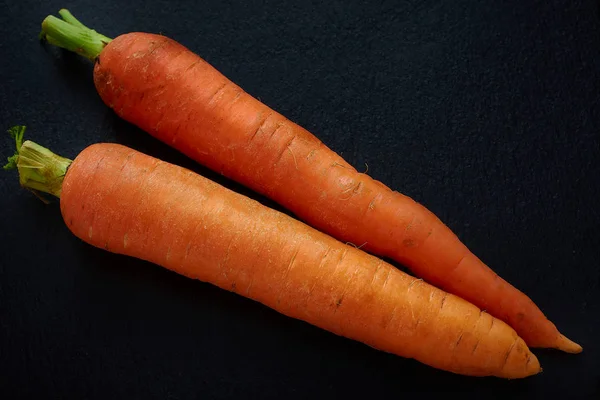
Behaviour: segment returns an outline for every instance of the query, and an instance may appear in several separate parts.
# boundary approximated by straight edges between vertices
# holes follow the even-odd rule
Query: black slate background
[[[515,381],[457,376],[375,350],[285,317],[254,302],[141,261],[111,254],[88,246],[72,235],[62,221],[57,200],[48,206],[20,187],[14,171],[0,174],[1,251],[0,256],[0,398],[70,399],[307,398],[400,398],[408,392],[435,398],[459,391],[467,397],[596,398],[600,393],[600,214],[598,210],[600,165],[600,3],[596,0],[509,0],[501,2],[420,0],[373,2],[343,1],[138,1],[34,1],[2,2],[0,33],[0,129],[26,123],[27,137],[71,158],[86,146],[99,141],[118,142],[191,169],[277,208],[274,204],[200,166],[118,118],[101,101],[93,86],[91,62],[38,42],[41,19],[64,6],[100,32],[113,37],[128,31],[161,32],[191,48],[252,94],[313,132],[359,169],[367,162],[370,175],[425,204],[445,221],[472,250],[500,274],[529,295],[565,334],[585,346],[582,355],[570,355],[548,350],[535,350],[545,370],[539,376]],[[0,138],[0,156],[11,156],[13,145],[7,136]]]

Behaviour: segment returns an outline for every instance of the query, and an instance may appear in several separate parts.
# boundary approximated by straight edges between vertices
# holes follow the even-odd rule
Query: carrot
[[[66,10],[61,10],[62,20],[49,15],[42,23],[42,30],[48,42],[76,52],[95,61],[93,78],[98,92],[103,101],[120,116],[200,163],[276,201],[307,223],[343,241],[356,244],[372,254],[393,259],[409,268],[414,274],[441,288],[465,299],[511,325],[530,346],[555,348],[577,354],[583,348],[562,335],[530,298],[495,273],[466,247],[446,225],[423,205],[358,171],[309,132],[251,96],[192,51],[168,37],[140,32],[124,34],[112,40],[85,27]]]
[[[179,166],[170,164],[118,144],[102,143],[88,146],[72,161],[61,157],[31,141],[22,142],[23,128],[14,128],[18,151],[8,166],[18,169],[22,186],[60,196],[60,207],[64,221],[73,234],[85,242],[108,251],[147,260],[188,277],[210,283],[261,303],[287,316],[302,320],[341,336],[360,341],[377,349],[417,360],[433,367],[464,375],[521,378],[541,372],[539,362],[512,328],[469,303],[402,272],[378,258],[337,240],[285,214],[272,209]]]

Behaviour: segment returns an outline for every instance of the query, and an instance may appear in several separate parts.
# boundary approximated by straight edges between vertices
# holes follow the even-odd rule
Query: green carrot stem
[[[19,174],[19,180],[22,187],[51,194],[57,197],[61,195],[63,180],[68,168],[73,161],[55,154],[48,149],[28,140],[23,142],[23,135],[25,131],[25,126],[16,126],[8,130],[10,134],[15,140],[17,150],[14,155],[8,158],[8,162],[3,168],[7,170],[12,169],[17,169]]]
[[[42,39],[53,45],[63,48],[81,55],[91,60],[95,60],[105,47],[112,39],[105,36],[87,27],[77,19],[66,9],[61,9],[58,14],[64,19],[60,19],[51,15],[47,16],[42,23],[42,31],[40,35]]]
[[[66,9],[60,9],[58,13],[62,19],[72,25],[80,27],[86,29],[90,29],[82,23],[76,18]]]

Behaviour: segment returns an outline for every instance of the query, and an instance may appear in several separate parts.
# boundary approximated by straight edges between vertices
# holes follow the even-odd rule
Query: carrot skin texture
[[[63,217],[70,230],[83,241],[100,248],[149,261],[188,277],[207,282],[257,301],[285,315],[302,320],[341,336],[360,341],[377,349],[417,360],[433,367],[464,375],[521,378],[540,372],[539,362],[512,328],[467,302],[402,272],[378,258],[339,241],[297,220],[223,187],[186,169],[161,161],[118,144],[95,144],[83,150],[70,166],[64,179],[60,205]]]
[[[447,226],[423,206],[355,169],[312,134],[248,94],[200,57],[180,44],[164,36],[136,32],[119,36],[109,43],[100,55],[94,68],[94,82],[102,100],[120,116],[200,163],[278,202],[307,223],[343,241],[350,242],[379,256],[395,259],[429,282],[470,302],[508,323],[532,347],[553,347],[572,352],[581,352],[581,347],[563,337],[530,298],[497,275],[470,251]]]

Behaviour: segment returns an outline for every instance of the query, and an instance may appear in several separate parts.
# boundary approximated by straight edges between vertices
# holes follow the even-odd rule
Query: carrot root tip
[[[582,346],[564,336],[564,335],[560,334],[556,344],[555,347],[556,348],[562,351],[573,354],[577,354],[582,352]]]

